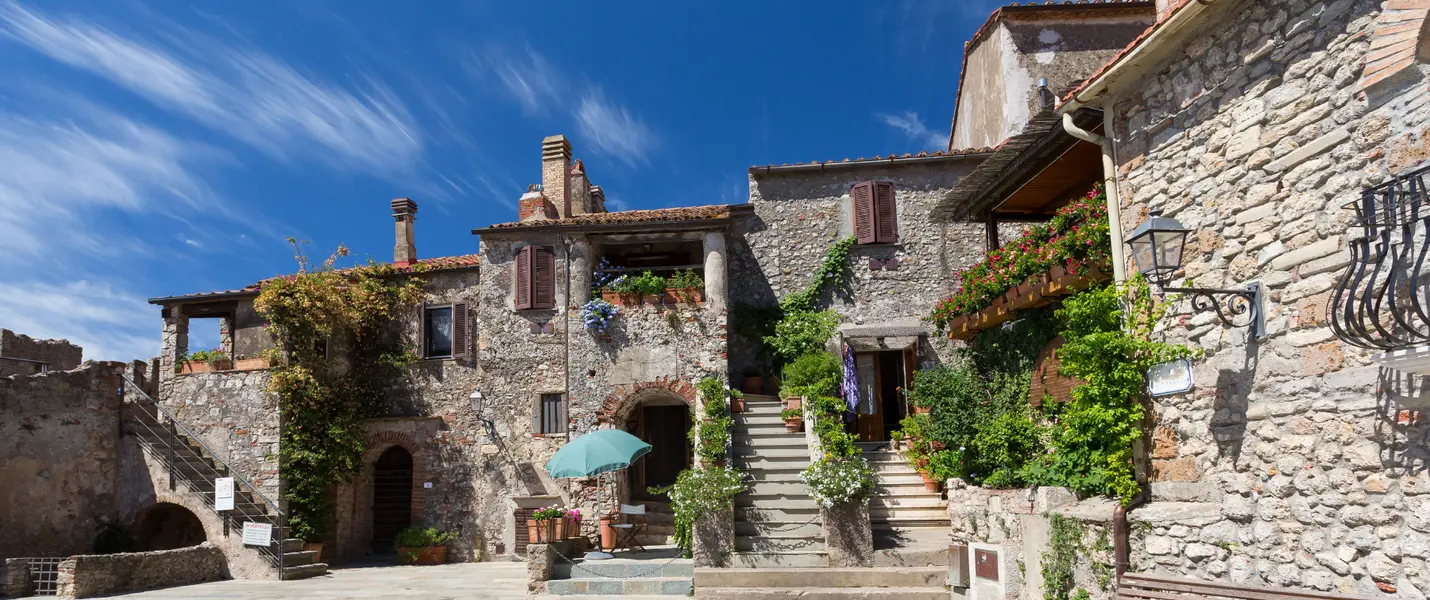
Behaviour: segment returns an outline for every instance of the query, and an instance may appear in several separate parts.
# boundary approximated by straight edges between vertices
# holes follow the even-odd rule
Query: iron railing
[[[1347,343],[1369,349],[1392,350],[1430,342],[1430,307],[1426,297],[1430,289],[1430,278],[1426,277],[1426,258],[1430,251],[1430,194],[1427,190],[1426,181],[1430,166],[1397,177],[1383,184],[1365,190],[1359,200],[1346,205],[1355,210],[1359,228],[1364,230],[1364,236],[1349,242],[1351,261],[1334,288],[1330,306],[1330,323],[1336,336]]]
[[[279,506],[225,461],[200,438],[124,374],[124,384],[142,400],[133,405],[132,418],[126,420],[134,430],[135,437],[143,447],[163,462],[168,472],[170,490],[176,489],[179,478],[184,480],[190,492],[200,497],[222,520],[227,534],[231,528],[242,531],[244,522],[265,523],[273,526],[273,537],[268,546],[249,545],[277,568],[280,580],[284,575],[284,544],[286,528],[286,516]],[[216,508],[215,477],[233,477],[234,485],[234,509],[221,511]]]
[[[37,596],[58,596],[58,585],[59,565],[67,559],[63,557],[39,557],[35,558],[27,558],[33,593]]]

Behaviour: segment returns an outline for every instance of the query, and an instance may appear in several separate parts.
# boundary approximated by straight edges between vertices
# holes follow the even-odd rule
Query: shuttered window
[[[857,244],[890,243],[898,242],[897,212],[894,186],[891,182],[879,181],[857,182],[850,190],[854,231]]]
[[[470,344],[470,332],[468,303],[458,302],[451,305],[425,307],[422,312],[422,322],[420,342],[424,358],[449,358],[459,359],[467,357]]]
[[[555,307],[555,276],[554,253],[551,248],[543,246],[527,246],[518,251],[514,279],[514,305],[517,310],[534,309],[546,309]]]
[[[564,394],[552,393],[540,395],[539,418],[539,426],[538,433],[547,434],[557,434],[566,432],[567,416],[567,409]]]

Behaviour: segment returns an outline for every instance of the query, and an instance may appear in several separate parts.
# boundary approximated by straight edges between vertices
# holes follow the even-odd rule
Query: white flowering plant
[[[674,542],[682,548],[683,555],[688,558],[693,550],[693,525],[700,517],[734,507],[735,497],[747,489],[747,474],[737,469],[728,467],[724,468],[708,467],[695,469],[686,469],[678,475],[676,483],[668,487],[650,488],[650,492],[655,494],[668,493],[672,510],[675,514]]]
[[[812,464],[801,473],[801,477],[808,487],[812,498],[823,507],[832,508],[837,505],[854,502],[867,504],[875,483],[875,474],[869,463],[861,457],[832,459],[827,457]]]
[[[590,301],[581,308],[581,314],[584,325],[587,329],[602,333],[606,332],[614,319],[619,312],[619,308],[603,299],[598,298]]]

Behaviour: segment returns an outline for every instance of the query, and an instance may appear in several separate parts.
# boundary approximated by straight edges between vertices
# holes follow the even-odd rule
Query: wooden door
[[[884,427],[880,379],[877,356],[875,353],[859,353],[854,356],[859,396],[855,411],[857,418],[856,424],[859,441],[881,441],[884,436]]]

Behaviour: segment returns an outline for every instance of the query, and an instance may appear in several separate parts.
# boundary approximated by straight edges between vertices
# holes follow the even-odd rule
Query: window
[[[894,185],[890,182],[876,181],[854,183],[850,191],[854,230],[858,244],[891,243],[898,243],[898,231]]]
[[[444,358],[463,358],[467,355],[468,339],[468,309],[466,303],[460,302],[449,305],[425,307],[423,311],[420,346],[424,357],[429,359]]]
[[[537,433],[544,434],[558,434],[566,432],[567,418],[567,410],[564,395],[559,393],[549,393],[540,395],[539,414],[539,420]]]
[[[514,305],[517,310],[532,309],[547,309],[555,307],[555,276],[554,253],[551,248],[543,246],[525,246],[519,250],[516,259],[516,272],[513,278],[514,286]]]

